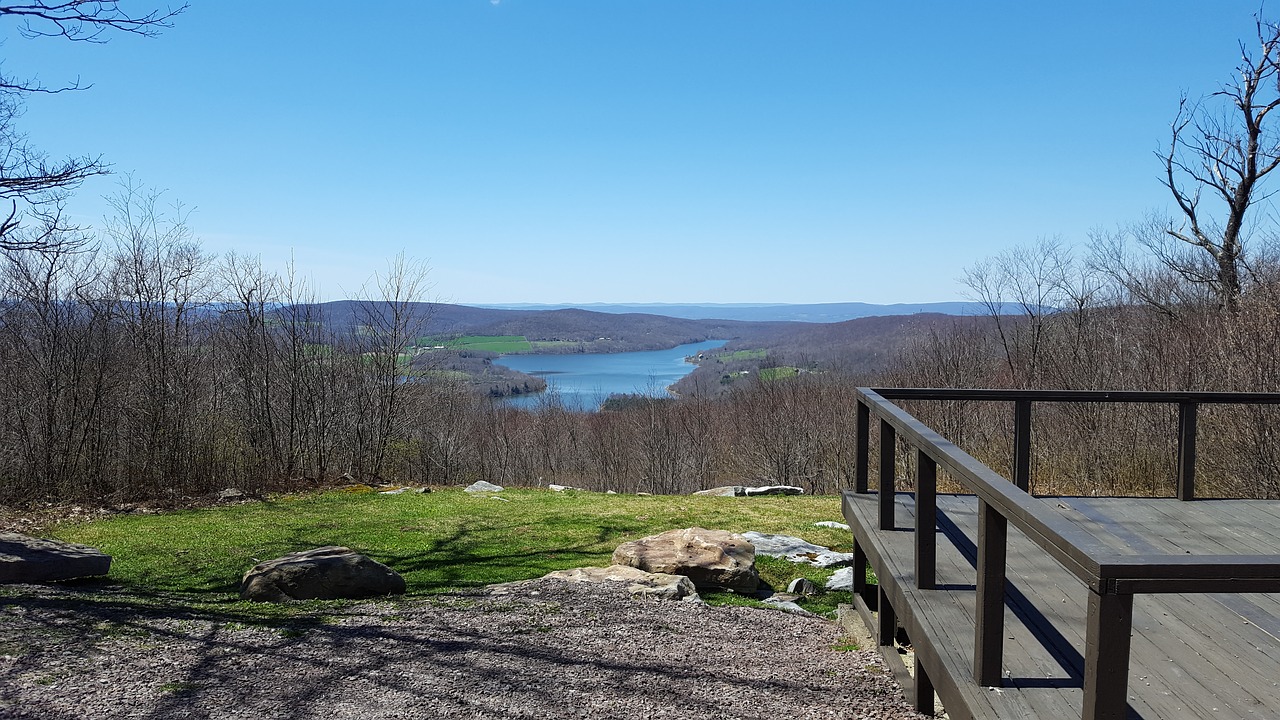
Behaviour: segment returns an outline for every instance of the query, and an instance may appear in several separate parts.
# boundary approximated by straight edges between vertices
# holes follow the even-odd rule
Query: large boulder
[[[256,565],[244,575],[241,586],[241,598],[249,600],[267,602],[285,602],[294,600],[350,598],[354,599],[405,593],[405,580],[392,569],[346,547],[327,546],[306,551],[292,553]]]
[[[12,532],[0,532],[0,583],[41,583],[108,574],[111,562],[111,557],[92,547],[50,539],[39,539]]]
[[[728,590],[744,594],[754,594],[759,584],[759,577],[754,564],[754,547],[743,536],[720,530],[709,530],[695,527],[670,531],[622,544],[613,552],[614,565],[626,565],[650,572],[682,575],[688,577],[699,590]]]
[[[504,487],[484,481],[477,481],[465,488],[465,492],[471,493],[490,492],[500,492],[504,490]]]

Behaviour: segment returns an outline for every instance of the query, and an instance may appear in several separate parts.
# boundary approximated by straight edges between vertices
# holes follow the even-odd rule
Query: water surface
[[[728,341],[712,340],[682,345],[666,350],[619,353],[554,355],[510,355],[499,358],[496,362],[516,370],[545,379],[548,384],[546,393],[509,398],[506,402],[517,407],[535,408],[547,394],[557,393],[567,407],[580,410],[595,410],[609,395],[617,393],[637,393],[657,397],[669,397],[668,387],[691,372],[697,366],[684,360],[703,351],[723,346]]]

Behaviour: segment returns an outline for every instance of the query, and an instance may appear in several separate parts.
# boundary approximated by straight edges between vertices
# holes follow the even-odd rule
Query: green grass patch
[[[445,343],[446,347],[456,350],[473,350],[494,352],[499,354],[531,351],[532,346],[525,336],[464,336]]]
[[[778,366],[780,367],[762,368],[759,371],[759,376],[762,381],[773,381],[795,377],[800,373],[799,368],[788,366]]]
[[[236,599],[241,575],[255,563],[291,552],[327,545],[348,546],[394,568],[404,576],[411,595],[431,594],[539,577],[550,571],[575,567],[608,565],[617,544],[671,529],[696,526],[743,532],[784,533],[847,552],[852,543],[848,532],[812,526],[817,521],[839,518],[840,503],[837,497],[716,498],[712,497],[608,495],[588,492],[556,493],[544,490],[508,489],[500,499],[449,489],[423,494],[386,495],[337,491],[157,515],[126,515],[87,524],[63,525],[51,530],[54,537],[97,547],[114,557],[110,578],[128,591],[206,603],[248,605]],[[822,586],[831,572],[760,556],[756,563],[763,579],[781,592],[792,578],[805,576]],[[254,606],[253,614],[285,618],[322,613],[333,605],[316,601],[285,606]],[[815,612],[831,612],[844,593],[808,599],[804,605]]]
[[[724,362],[740,361],[761,360],[765,359],[767,355],[767,351],[763,349],[751,349],[747,350],[741,350],[720,354],[715,357]]]

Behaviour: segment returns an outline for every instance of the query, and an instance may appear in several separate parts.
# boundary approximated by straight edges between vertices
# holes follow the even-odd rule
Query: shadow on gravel
[[[769,649],[782,639],[759,639],[743,634],[768,631],[761,627],[743,627],[743,619],[677,603],[638,603],[625,597],[596,602],[584,591],[543,583],[514,598],[475,592],[372,602],[312,602],[268,610],[229,600],[192,603],[189,596],[161,593],[142,595],[105,583],[86,582],[59,586],[0,586],[0,652],[7,660],[0,681],[0,717],[60,719],[85,717],[182,718],[263,717],[283,720],[452,716],[470,718],[532,717],[551,718],[618,717],[672,713],[691,718],[809,717],[795,708],[845,707],[853,695],[868,692],[900,708],[881,672],[842,667],[804,676],[768,669]],[[97,694],[90,707],[61,695],[85,688]],[[812,648],[803,656],[821,665]],[[800,620],[774,618],[785,627]],[[715,639],[694,642],[699,632]],[[837,661],[849,654],[829,653]]]

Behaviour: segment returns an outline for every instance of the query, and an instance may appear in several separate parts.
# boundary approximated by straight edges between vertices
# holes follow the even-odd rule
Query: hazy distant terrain
[[[609,314],[641,313],[688,319],[715,319],[757,322],[782,321],[821,323],[831,323],[866,317],[908,315],[919,313],[930,313],[950,315],[980,315],[986,311],[979,303],[965,302],[947,302],[892,304],[876,304],[856,302],[839,303],[796,304],[702,303],[679,304],[659,303],[619,304],[610,303],[566,304],[539,304],[525,303],[480,305],[475,307],[509,310],[542,311],[574,308]]]

